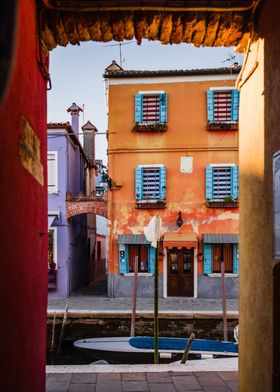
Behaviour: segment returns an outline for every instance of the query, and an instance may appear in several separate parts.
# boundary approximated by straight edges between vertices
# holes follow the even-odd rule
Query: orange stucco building
[[[163,225],[163,238],[159,252],[160,296],[184,296],[208,298],[221,298],[220,257],[225,261],[227,298],[238,298],[238,228],[239,224],[238,195],[238,119],[239,95],[233,86],[241,68],[236,64],[230,68],[177,71],[124,71],[114,61],[105,71],[107,89],[109,121],[108,132],[109,176],[112,180],[112,192],[109,192],[108,209],[109,240],[108,247],[108,278],[109,296],[131,296],[135,256],[138,256],[138,296],[149,297],[153,295],[154,250],[145,239],[143,230],[155,214],[160,215]]]

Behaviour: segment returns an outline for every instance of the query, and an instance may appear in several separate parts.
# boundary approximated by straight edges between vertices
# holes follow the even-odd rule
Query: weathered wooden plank
[[[151,13],[147,13],[148,25],[148,39],[151,40],[157,40],[158,38],[161,25],[161,14],[152,12],[154,13],[149,12]]]
[[[50,20],[52,28],[52,31],[53,33],[57,44],[62,46],[66,46],[69,42],[68,37],[66,33],[64,28],[64,24],[60,14],[56,13]]]
[[[238,43],[242,36],[243,32],[243,27],[245,24],[245,16],[240,14],[234,14],[234,15],[231,21],[231,25],[229,31],[229,33],[224,43],[224,46],[234,46]]]
[[[201,13],[200,13],[197,17],[196,23],[194,27],[194,31],[192,37],[192,42],[195,46],[200,47],[202,44],[204,40],[206,32],[206,15]]]
[[[105,42],[107,42],[113,40],[113,33],[111,24],[110,15],[109,13],[101,13],[99,14],[98,14],[100,18],[100,26],[102,39],[101,40]]]
[[[76,27],[78,35],[81,41],[87,41],[91,40],[91,35],[90,35],[87,23],[87,15],[85,15],[85,18],[80,15],[76,20]]]
[[[124,14],[124,39],[128,40],[132,40],[134,36],[135,32],[134,28],[134,24],[133,13],[131,12],[127,12],[125,13]]]
[[[52,20],[48,18],[48,15],[44,14],[42,21],[41,32],[42,39],[47,49],[50,50],[54,49],[57,45],[57,43],[51,27],[49,25],[49,21]]]
[[[162,22],[159,38],[159,39],[162,44],[166,44],[170,43],[170,38],[172,30],[172,24],[173,26],[172,19],[172,14],[170,13],[165,13],[163,17]]]
[[[194,27],[196,24],[197,17],[196,13],[186,13],[185,19],[183,36],[182,41],[187,43],[191,43],[192,41],[192,36],[194,31]]]
[[[205,38],[203,44],[204,46],[208,46],[212,47],[214,45],[218,29],[219,25],[219,22],[221,15],[220,13],[211,13],[208,17],[206,31]]]
[[[170,42],[173,43],[177,44],[181,43],[184,31],[184,24],[183,15],[181,14],[173,14],[173,21],[172,30],[170,38]]]
[[[76,28],[76,18],[75,14],[71,13],[61,13],[64,25],[65,32],[67,35],[69,42],[73,45],[78,45],[80,41],[79,38]]]
[[[123,17],[122,11],[117,13],[114,13],[112,17],[112,25],[113,37],[115,41],[123,41],[125,36],[124,15]]]

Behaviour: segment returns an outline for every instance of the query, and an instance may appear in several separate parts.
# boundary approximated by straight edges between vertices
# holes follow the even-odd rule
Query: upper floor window
[[[57,193],[58,191],[58,156],[56,151],[48,151],[47,158],[48,181],[48,193],[50,194]]]
[[[139,165],[135,170],[135,199],[141,203],[136,204],[138,208],[155,208],[155,203],[159,203],[156,205],[160,208],[165,207],[165,203],[161,204],[158,202],[165,202],[166,196],[166,167],[163,165]],[[151,207],[147,207],[147,203],[152,203]],[[144,201],[145,207],[143,204]]]
[[[155,91],[147,92],[140,92],[135,95],[135,125],[133,129],[135,131],[165,131],[167,128],[167,94],[161,91],[159,92]]]
[[[208,130],[219,130],[223,129],[228,130],[238,130],[239,110],[239,93],[236,89],[216,88],[212,88],[207,91],[207,103],[208,125]]]
[[[206,199],[210,201],[220,201],[228,202],[237,201],[239,194],[239,170],[238,166],[232,165],[222,165],[210,165],[206,167]]]

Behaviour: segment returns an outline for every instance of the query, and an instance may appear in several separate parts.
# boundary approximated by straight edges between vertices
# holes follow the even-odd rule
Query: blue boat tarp
[[[196,351],[222,353],[228,352],[229,353],[238,353],[238,346],[236,343],[219,341],[217,340],[198,340],[193,340],[191,347],[191,351]],[[190,339],[178,338],[167,338],[159,337],[159,350],[165,350],[184,351],[189,340]],[[140,349],[154,349],[154,337],[135,337],[129,339],[129,344],[134,347]]]

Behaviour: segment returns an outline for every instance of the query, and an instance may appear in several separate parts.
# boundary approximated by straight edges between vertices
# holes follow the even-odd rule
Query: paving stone
[[[123,382],[122,383],[122,391],[126,392],[130,391],[131,392],[141,391],[139,392],[149,391],[148,385],[146,381],[125,381]]]
[[[69,392],[95,392],[96,385],[94,384],[82,384],[77,383],[73,384],[70,384],[68,391]]]
[[[202,387],[211,386],[225,386],[225,384],[221,378],[217,376],[209,375],[205,374],[204,376],[197,377],[197,379],[199,383]]]
[[[121,379],[121,374],[119,373],[98,373],[97,376],[97,381],[103,381],[101,380],[110,381],[120,381]]]
[[[46,391],[57,391],[55,392],[62,391],[68,391],[69,385],[70,383],[67,381],[53,381],[51,382],[47,382],[46,389]]]
[[[231,392],[231,390],[226,386],[207,386],[203,388],[203,391],[208,392]]]
[[[170,372],[153,372],[149,373],[146,373],[146,376],[149,383],[151,382],[164,383],[170,382],[171,384],[172,380],[169,374],[169,373]]]
[[[237,380],[234,380],[230,381],[225,381],[226,385],[229,387],[230,391],[235,392],[239,391],[238,390],[238,382]]]
[[[122,373],[122,376],[121,374],[122,381],[146,381],[146,377],[145,373],[141,372],[134,372],[132,373]]]
[[[189,375],[191,376],[172,376],[171,378],[174,384],[177,391],[194,390],[202,390],[201,386],[197,380],[193,375]]]
[[[48,376],[47,381],[71,381],[73,374],[71,373],[50,373]]]
[[[117,381],[107,381],[103,380],[101,381],[97,381],[96,388],[96,392],[122,392],[122,389],[121,382]]]
[[[76,383],[84,384],[91,383],[96,383],[97,378],[97,374],[95,373],[76,373],[78,374],[74,374],[71,380],[71,384]]]
[[[149,391],[152,392],[176,392],[175,386],[171,383],[167,383],[161,382],[163,383],[149,383]]]
[[[218,372],[219,377],[223,380],[226,381],[234,381],[238,379],[238,372],[236,371],[220,371],[222,372]]]

